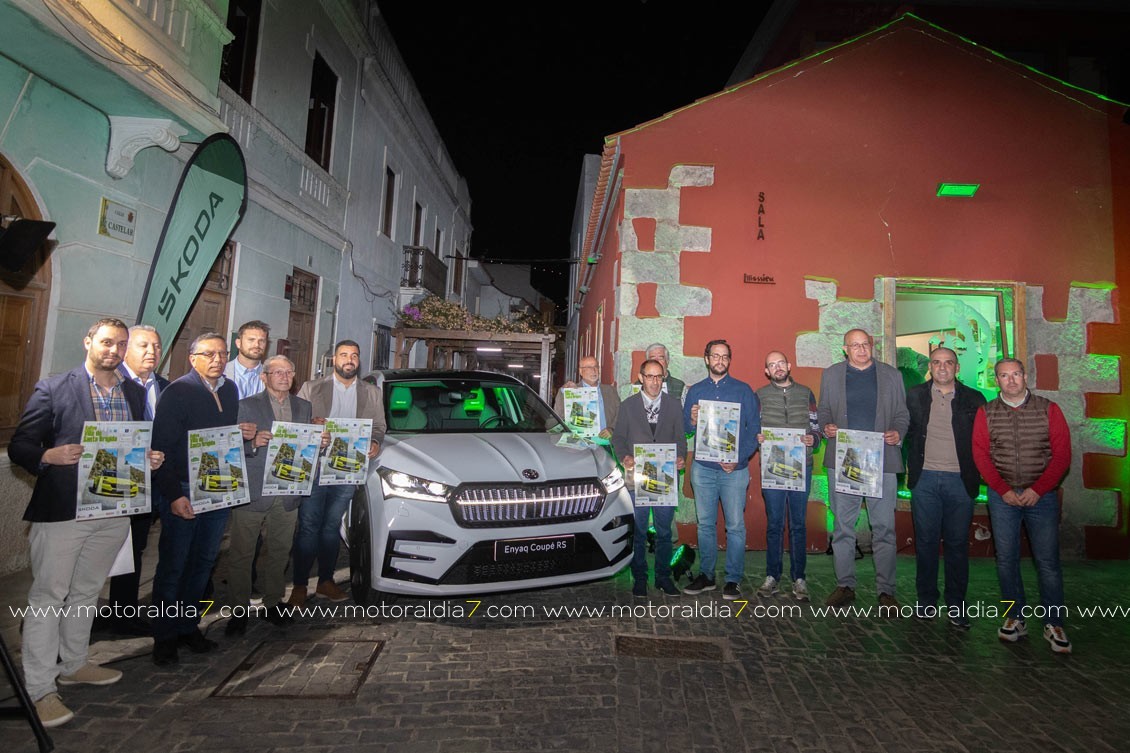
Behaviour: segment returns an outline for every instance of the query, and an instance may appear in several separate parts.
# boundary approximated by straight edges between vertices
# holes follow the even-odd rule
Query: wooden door
[[[188,349],[195,337],[208,332],[217,332],[227,341],[231,340],[227,329],[231,274],[234,268],[235,252],[235,242],[228,241],[210,270],[204,286],[201,290],[177,336],[170,352],[167,344],[165,344],[168,355],[163,370],[170,381],[186,374],[190,367],[188,360]]]
[[[288,281],[287,294],[290,304],[288,327],[288,350],[286,354],[295,364],[295,389],[312,377],[314,340],[318,292],[318,277],[295,267]]]

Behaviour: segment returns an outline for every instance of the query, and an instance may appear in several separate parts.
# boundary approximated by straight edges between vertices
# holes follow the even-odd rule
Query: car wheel
[[[371,537],[367,494],[362,490],[354,496],[351,506],[348,533],[350,568],[350,581],[352,598],[358,604],[364,606],[372,602],[371,585],[371,558]]]
[[[361,486],[352,501],[349,515],[348,540],[350,563],[350,576],[351,594],[355,603],[362,606],[387,604],[394,600],[394,595],[372,589],[372,561],[371,534],[368,493]]]

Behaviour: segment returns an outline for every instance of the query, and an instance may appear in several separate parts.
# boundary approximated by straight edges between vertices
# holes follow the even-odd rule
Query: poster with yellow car
[[[245,460],[243,438],[239,426],[228,426],[210,429],[190,430],[188,434],[188,456],[190,487],[190,500],[194,514],[250,503],[249,489],[244,476]]]
[[[84,422],[82,438],[83,453],[79,459],[76,520],[88,520],[146,513],[151,511],[150,465],[147,458],[152,432],[152,422]]]

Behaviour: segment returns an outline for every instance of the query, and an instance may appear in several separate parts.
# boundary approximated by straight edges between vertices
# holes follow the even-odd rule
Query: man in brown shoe
[[[127,516],[76,521],[78,463],[83,453],[82,436],[85,421],[139,421],[144,419],[146,391],[118,373],[129,337],[126,325],[118,319],[101,319],[90,328],[85,338],[86,362],[71,371],[38,382],[7,449],[10,459],[36,477],[36,484],[24,517],[30,524],[29,538],[32,579],[24,625],[21,656],[27,690],[45,727],[59,726],[74,717],[56,692],[57,684],[111,684],[121,678],[121,672],[92,665],[87,662],[91,627],[99,593],[130,527]],[[150,469],[161,466],[163,454],[150,452]]]
[[[333,601],[343,601],[349,596],[334,584],[333,575],[340,548],[339,530],[342,518],[356,489],[349,485],[321,486],[317,478],[311,495],[300,504],[298,515],[298,531],[294,541],[293,568],[294,585],[290,600],[292,606],[301,606],[305,603],[308,581],[313,563],[317,562],[318,585],[315,592]],[[377,456],[386,428],[381,388],[359,379],[360,347],[354,340],[342,340],[335,345],[333,372],[326,377],[306,382],[297,394],[312,403],[313,423],[324,423],[327,418],[372,419],[372,432],[368,456],[370,460]]]

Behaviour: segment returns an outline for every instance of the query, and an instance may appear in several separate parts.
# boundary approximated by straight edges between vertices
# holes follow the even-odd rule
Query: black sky
[[[473,256],[521,259],[567,258],[570,247],[570,232],[583,155],[601,153],[604,136],[634,126],[722,89],[771,2],[689,2],[613,0],[601,3],[586,2],[498,4],[486,2],[445,3],[405,0],[385,0],[379,6],[455,163],[469,185],[472,199]],[[567,265],[535,265],[534,286],[563,302],[569,277]]]

